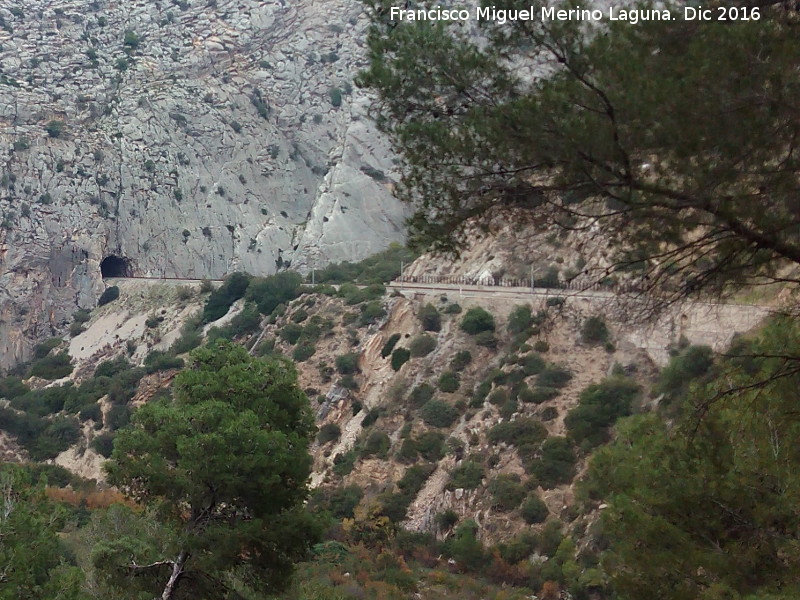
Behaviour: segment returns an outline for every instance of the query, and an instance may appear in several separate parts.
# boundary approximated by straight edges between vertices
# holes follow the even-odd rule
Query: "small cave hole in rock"
[[[128,277],[132,276],[129,260],[126,258],[112,255],[104,258],[100,264],[102,277],[104,278]]]

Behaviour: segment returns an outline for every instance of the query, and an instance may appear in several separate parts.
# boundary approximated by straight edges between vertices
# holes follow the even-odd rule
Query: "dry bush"
[[[60,488],[48,487],[45,491],[46,496],[52,500],[57,502],[61,502],[76,506],[80,505],[84,502],[88,509],[95,509],[106,508],[113,504],[123,504],[132,508],[136,508],[136,504],[117,491],[112,489],[96,490],[87,492],[83,491],[77,491],[66,488]]]

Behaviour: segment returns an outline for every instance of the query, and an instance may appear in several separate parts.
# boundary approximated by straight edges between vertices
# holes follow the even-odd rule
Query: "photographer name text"
[[[619,21],[635,24],[640,22],[681,20],[690,21],[756,21],[761,18],[759,7],[716,7],[712,8],[694,7],[684,7],[680,9],[645,9],[610,7],[605,10],[595,9],[559,9],[555,7],[546,7],[522,9],[499,9],[491,6],[468,9],[433,7],[425,9],[411,9],[391,7],[390,18],[394,21],[490,21],[501,25],[508,22],[539,20],[543,22],[558,21]]]

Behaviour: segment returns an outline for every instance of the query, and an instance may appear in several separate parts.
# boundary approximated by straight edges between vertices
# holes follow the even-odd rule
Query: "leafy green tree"
[[[800,90],[800,51],[796,31],[796,10],[777,0],[736,3],[743,11],[760,13],[749,20],[688,22],[678,16],[683,4],[669,2],[674,18],[632,26],[626,21],[585,22],[538,19],[483,24],[477,38],[453,21],[391,21],[392,0],[364,0],[371,12],[370,65],[358,81],[378,92],[377,119],[406,160],[400,196],[414,202],[412,233],[417,241],[451,249],[468,238],[464,223],[477,216],[488,218],[498,206],[516,206],[563,226],[574,226],[576,218],[600,222],[619,251],[616,265],[650,274],[641,284],[669,289],[680,295],[768,277],[786,279],[782,266],[800,264],[800,213],[796,206],[800,157],[794,149],[800,114],[786,98]],[[520,9],[516,0],[491,1],[496,9]],[[550,2],[535,0],[524,5],[536,14]],[[570,0],[558,8],[575,9],[582,3]],[[651,9],[656,4],[648,0],[636,8]]]
[[[800,325],[784,317],[772,323],[755,339],[747,343],[746,356],[738,355],[721,362],[719,376],[690,390],[681,412],[668,424],[656,414],[633,417],[619,425],[616,442],[600,450],[590,464],[588,479],[583,492],[590,500],[609,502],[609,508],[602,513],[604,537],[611,543],[601,562],[612,578],[614,587],[622,599],[656,597],[668,600],[683,598],[764,598],[787,599],[797,596],[800,589],[800,532],[797,527],[797,508],[800,503],[800,450],[797,443],[800,427],[796,404],[800,375],[789,358],[800,351]],[[699,409],[707,412],[702,420],[695,419]]]
[[[135,548],[117,552],[105,565],[129,576],[131,585],[167,600],[182,597],[233,597],[226,583],[234,573],[244,577],[253,589],[274,590],[285,584],[296,562],[316,537],[317,527],[302,507],[308,492],[307,484],[311,463],[307,449],[314,427],[306,396],[298,387],[296,371],[288,362],[276,359],[269,361],[252,358],[244,348],[221,341],[193,352],[191,366],[175,377],[172,400],[155,400],[141,407],[133,416],[132,425],[118,433],[111,462],[106,466],[110,481],[137,502],[154,509],[169,539],[169,553],[154,560],[137,556]]]
[[[67,554],[59,539],[59,530],[64,524],[66,513],[47,500],[40,486],[34,485],[30,473],[20,467],[5,463],[0,468],[0,570],[2,574],[0,581],[0,600],[11,600],[45,598],[57,598],[67,600],[83,598],[81,587],[83,580],[81,572],[66,562]]]

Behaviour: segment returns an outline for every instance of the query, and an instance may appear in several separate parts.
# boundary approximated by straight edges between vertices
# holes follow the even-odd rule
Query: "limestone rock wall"
[[[359,0],[134,0],[123,2],[79,0],[0,0],[0,368],[26,357],[33,340],[60,332],[77,306],[92,307],[103,286],[98,265],[106,255],[127,257],[133,275],[217,278],[237,269],[265,275],[289,264],[301,268],[317,267],[332,260],[357,260],[403,238],[404,208],[391,197],[393,162],[387,145],[367,119],[368,98],[351,83],[364,62],[365,18]]]

